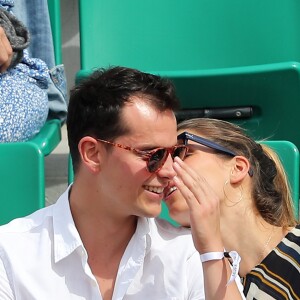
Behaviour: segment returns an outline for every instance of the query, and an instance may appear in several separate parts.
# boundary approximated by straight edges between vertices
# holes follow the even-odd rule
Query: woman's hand
[[[224,252],[223,244],[220,231],[220,218],[219,199],[203,176],[197,173],[181,160],[177,157],[175,157],[173,166],[177,174],[173,179],[174,183],[185,199],[190,209],[190,218],[192,235],[195,247],[200,254],[211,252]],[[203,263],[205,298],[210,300],[221,299],[244,299],[242,293],[238,290],[236,282],[227,285],[231,272],[228,260],[227,259],[210,260]]]
[[[198,251],[202,254],[207,252],[224,251],[223,243],[221,238],[220,229],[220,220],[219,199],[203,176],[198,174],[180,159],[177,156],[174,161],[174,168],[177,174],[177,176],[173,179],[176,186],[188,204],[190,211],[190,215],[191,229],[195,246]]]
[[[0,73],[2,73],[6,71],[10,65],[11,63],[13,52],[11,45],[2,27],[0,27]]]

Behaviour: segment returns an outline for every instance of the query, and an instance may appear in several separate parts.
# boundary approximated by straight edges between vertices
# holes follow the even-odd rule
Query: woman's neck
[[[239,206],[241,207],[222,207],[221,228],[222,237],[226,251],[235,250],[240,254],[242,259],[240,265],[240,276],[244,276],[248,273],[266,257],[272,250],[280,242],[287,232],[281,227],[277,227],[268,223],[260,216],[254,213],[252,209]]]

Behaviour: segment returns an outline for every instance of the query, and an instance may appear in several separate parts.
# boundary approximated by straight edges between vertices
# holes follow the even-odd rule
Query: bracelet
[[[200,254],[200,258],[202,263],[205,262],[213,260],[220,260],[224,258],[225,257],[224,252],[207,252],[209,253]]]
[[[236,251],[232,251],[228,252],[207,252],[209,253],[200,254],[200,259],[202,263],[213,260],[220,260],[224,258],[224,257],[233,259],[232,260],[232,272],[229,280],[227,283],[227,285],[234,281],[237,276],[238,276],[239,266],[241,259],[239,255]]]

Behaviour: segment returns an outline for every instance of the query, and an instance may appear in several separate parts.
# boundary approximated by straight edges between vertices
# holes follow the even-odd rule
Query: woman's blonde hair
[[[239,155],[246,157],[250,162],[253,173],[252,196],[256,208],[258,212],[267,222],[276,226],[288,227],[293,226],[297,223],[294,214],[293,202],[287,177],[281,162],[278,156],[273,150],[266,146],[256,142],[246,134],[245,130],[239,126],[226,121],[216,119],[202,118],[192,119],[181,122],[178,126],[178,130],[183,131],[193,130],[193,132],[210,140],[217,143]]]

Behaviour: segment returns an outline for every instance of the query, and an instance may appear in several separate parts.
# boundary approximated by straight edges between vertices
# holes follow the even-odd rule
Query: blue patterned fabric
[[[36,59],[30,59],[25,51],[23,62],[19,64],[14,68],[0,75],[0,142],[10,142],[25,141],[31,138],[40,131],[46,120],[48,115],[48,100],[47,89],[48,85],[47,81],[49,76],[48,68],[43,61]]]
[[[47,90],[50,79],[48,67],[42,60],[38,59],[30,58],[27,51],[25,49],[23,60],[14,68],[10,69],[6,72],[0,74],[0,143],[7,142],[12,142],[25,141],[31,138],[40,131],[46,120],[48,115],[49,108]],[[13,2],[9,0],[0,0],[0,6],[9,11]]]
[[[56,65],[54,54],[54,46],[52,40],[52,35],[50,19],[47,0],[14,0],[12,10],[16,17],[23,22],[29,31],[31,38],[28,50],[30,57],[36,57],[41,59],[45,62],[50,70],[50,80],[48,83],[48,92],[49,110],[48,119],[59,119],[63,123],[65,122],[67,114],[68,97],[67,90],[67,83],[65,74],[64,65]]]

